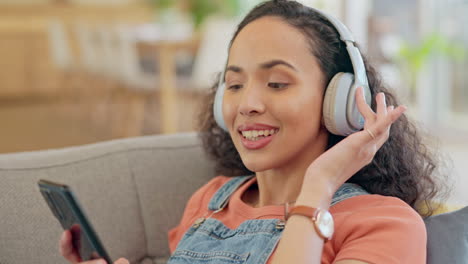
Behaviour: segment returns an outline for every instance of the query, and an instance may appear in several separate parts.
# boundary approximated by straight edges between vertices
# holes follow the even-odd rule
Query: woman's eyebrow
[[[283,60],[275,59],[277,60],[273,60],[265,62],[260,64],[260,68],[263,69],[269,69],[274,67],[278,65],[283,65],[297,72],[297,70],[295,67]],[[238,73],[244,72],[243,71],[243,69],[241,67],[233,65],[226,67],[226,72],[231,71]]]
[[[227,73],[228,71],[232,71],[238,73],[243,72],[243,69],[242,68],[237,66],[232,65],[227,67],[225,72]]]
[[[277,59],[278,60],[273,60],[260,64],[260,68],[265,69],[269,69],[275,66],[279,65],[283,65],[288,67],[293,70],[297,72],[297,69],[293,66],[285,61]]]

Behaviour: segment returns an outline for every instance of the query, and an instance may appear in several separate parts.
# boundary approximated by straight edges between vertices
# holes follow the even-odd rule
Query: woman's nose
[[[243,115],[249,116],[262,113],[265,111],[265,107],[264,100],[260,85],[250,85],[241,90],[242,92],[241,100],[239,106],[239,113]]]

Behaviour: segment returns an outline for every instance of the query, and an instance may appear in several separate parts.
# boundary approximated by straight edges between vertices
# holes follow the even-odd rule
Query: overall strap
[[[244,183],[254,177],[254,175],[250,175],[246,176],[237,176],[233,178],[224,184],[214,195],[210,201],[208,206],[208,210],[215,211],[225,207],[233,193]],[[331,207],[332,206],[346,199],[356,196],[370,194],[360,186],[356,184],[352,183],[344,183],[335,193],[332,199]]]
[[[364,190],[361,186],[353,183],[344,183],[335,193],[332,199],[332,201],[331,206],[332,206],[342,201],[355,196],[370,194],[368,192]]]
[[[209,210],[215,211],[220,209],[222,208],[228,203],[229,199],[236,190],[244,183],[254,177],[254,175],[249,175],[247,176],[237,176],[233,178],[224,184],[215,194],[210,201],[208,206]]]

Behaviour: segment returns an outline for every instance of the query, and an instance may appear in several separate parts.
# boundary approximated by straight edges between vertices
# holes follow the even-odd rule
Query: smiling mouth
[[[257,141],[263,138],[268,137],[277,133],[278,133],[279,129],[272,129],[268,130],[256,130],[240,131],[239,133],[246,139],[250,141]]]

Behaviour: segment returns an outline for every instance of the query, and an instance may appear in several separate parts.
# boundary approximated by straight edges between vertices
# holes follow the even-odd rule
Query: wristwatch
[[[334,231],[334,223],[332,215],[328,211],[323,209],[310,207],[306,206],[298,205],[286,210],[287,214],[286,215],[286,220],[292,215],[300,215],[305,216],[311,219],[314,225],[314,227],[318,235],[326,241],[331,239]]]

